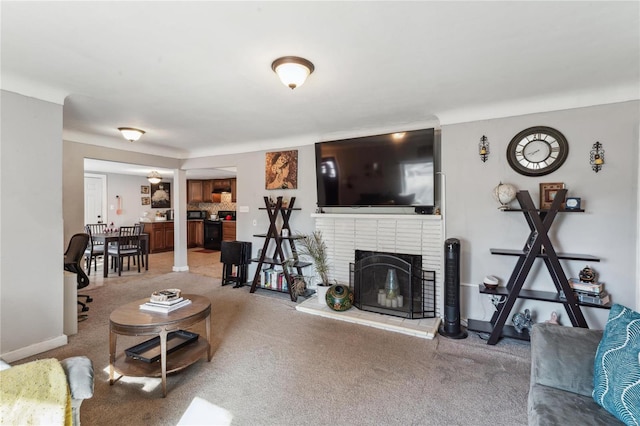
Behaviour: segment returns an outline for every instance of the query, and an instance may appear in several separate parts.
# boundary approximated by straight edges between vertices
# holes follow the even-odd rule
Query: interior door
[[[84,224],[106,222],[106,175],[85,174],[84,181]]]

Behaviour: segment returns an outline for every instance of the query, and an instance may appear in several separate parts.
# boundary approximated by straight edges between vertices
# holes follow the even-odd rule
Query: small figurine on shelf
[[[591,283],[595,283],[596,281],[596,274],[594,270],[587,265],[586,267],[582,269],[579,273],[579,278],[581,282]]]
[[[522,331],[526,328],[530,333],[532,328],[533,324],[531,313],[529,309],[525,309],[524,313],[518,313],[514,314],[512,320],[514,327],[518,333],[522,333]]]

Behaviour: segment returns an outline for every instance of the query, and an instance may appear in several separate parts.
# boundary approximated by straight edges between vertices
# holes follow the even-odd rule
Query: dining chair
[[[130,271],[130,261],[131,257],[137,258],[138,273],[140,273],[141,259],[140,230],[140,226],[121,226],[119,229],[119,234],[118,241],[115,245],[110,245],[107,249],[108,256],[115,261],[115,266],[117,269],[119,277],[122,271],[125,257],[127,258],[127,266]]]
[[[97,271],[97,257],[104,257],[104,243],[96,242],[93,238],[93,234],[92,229],[96,229],[91,225],[85,225],[85,230],[89,237],[89,243],[84,253],[86,267],[88,276],[90,274],[92,261],[94,265],[94,271],[98,272]]]

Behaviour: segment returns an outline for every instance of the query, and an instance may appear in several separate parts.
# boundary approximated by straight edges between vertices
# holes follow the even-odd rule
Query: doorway
[[[105,222],[106,215],[107,180],[105,175],[86,173],[84,175],[84,224],[101,223]]]

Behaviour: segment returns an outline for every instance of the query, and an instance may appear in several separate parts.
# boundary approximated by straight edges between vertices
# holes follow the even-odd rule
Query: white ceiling
[[[64,104],[64,139],[180,158],[277,148],[387,131],[416,129],[430,123],[442,124],[640,98],[640,2],[612,2],[434,2],[249,2],[179,1],[101,2],[87,1],[1,2],[2,89]],[[273,59],[288,55],[302,56],[314,62],[316,69],[305,85],[292,91],[281,84],[270,68]],[[125,142],[116,129],[123,126],[139,127],[147,132],[138,143]]]

